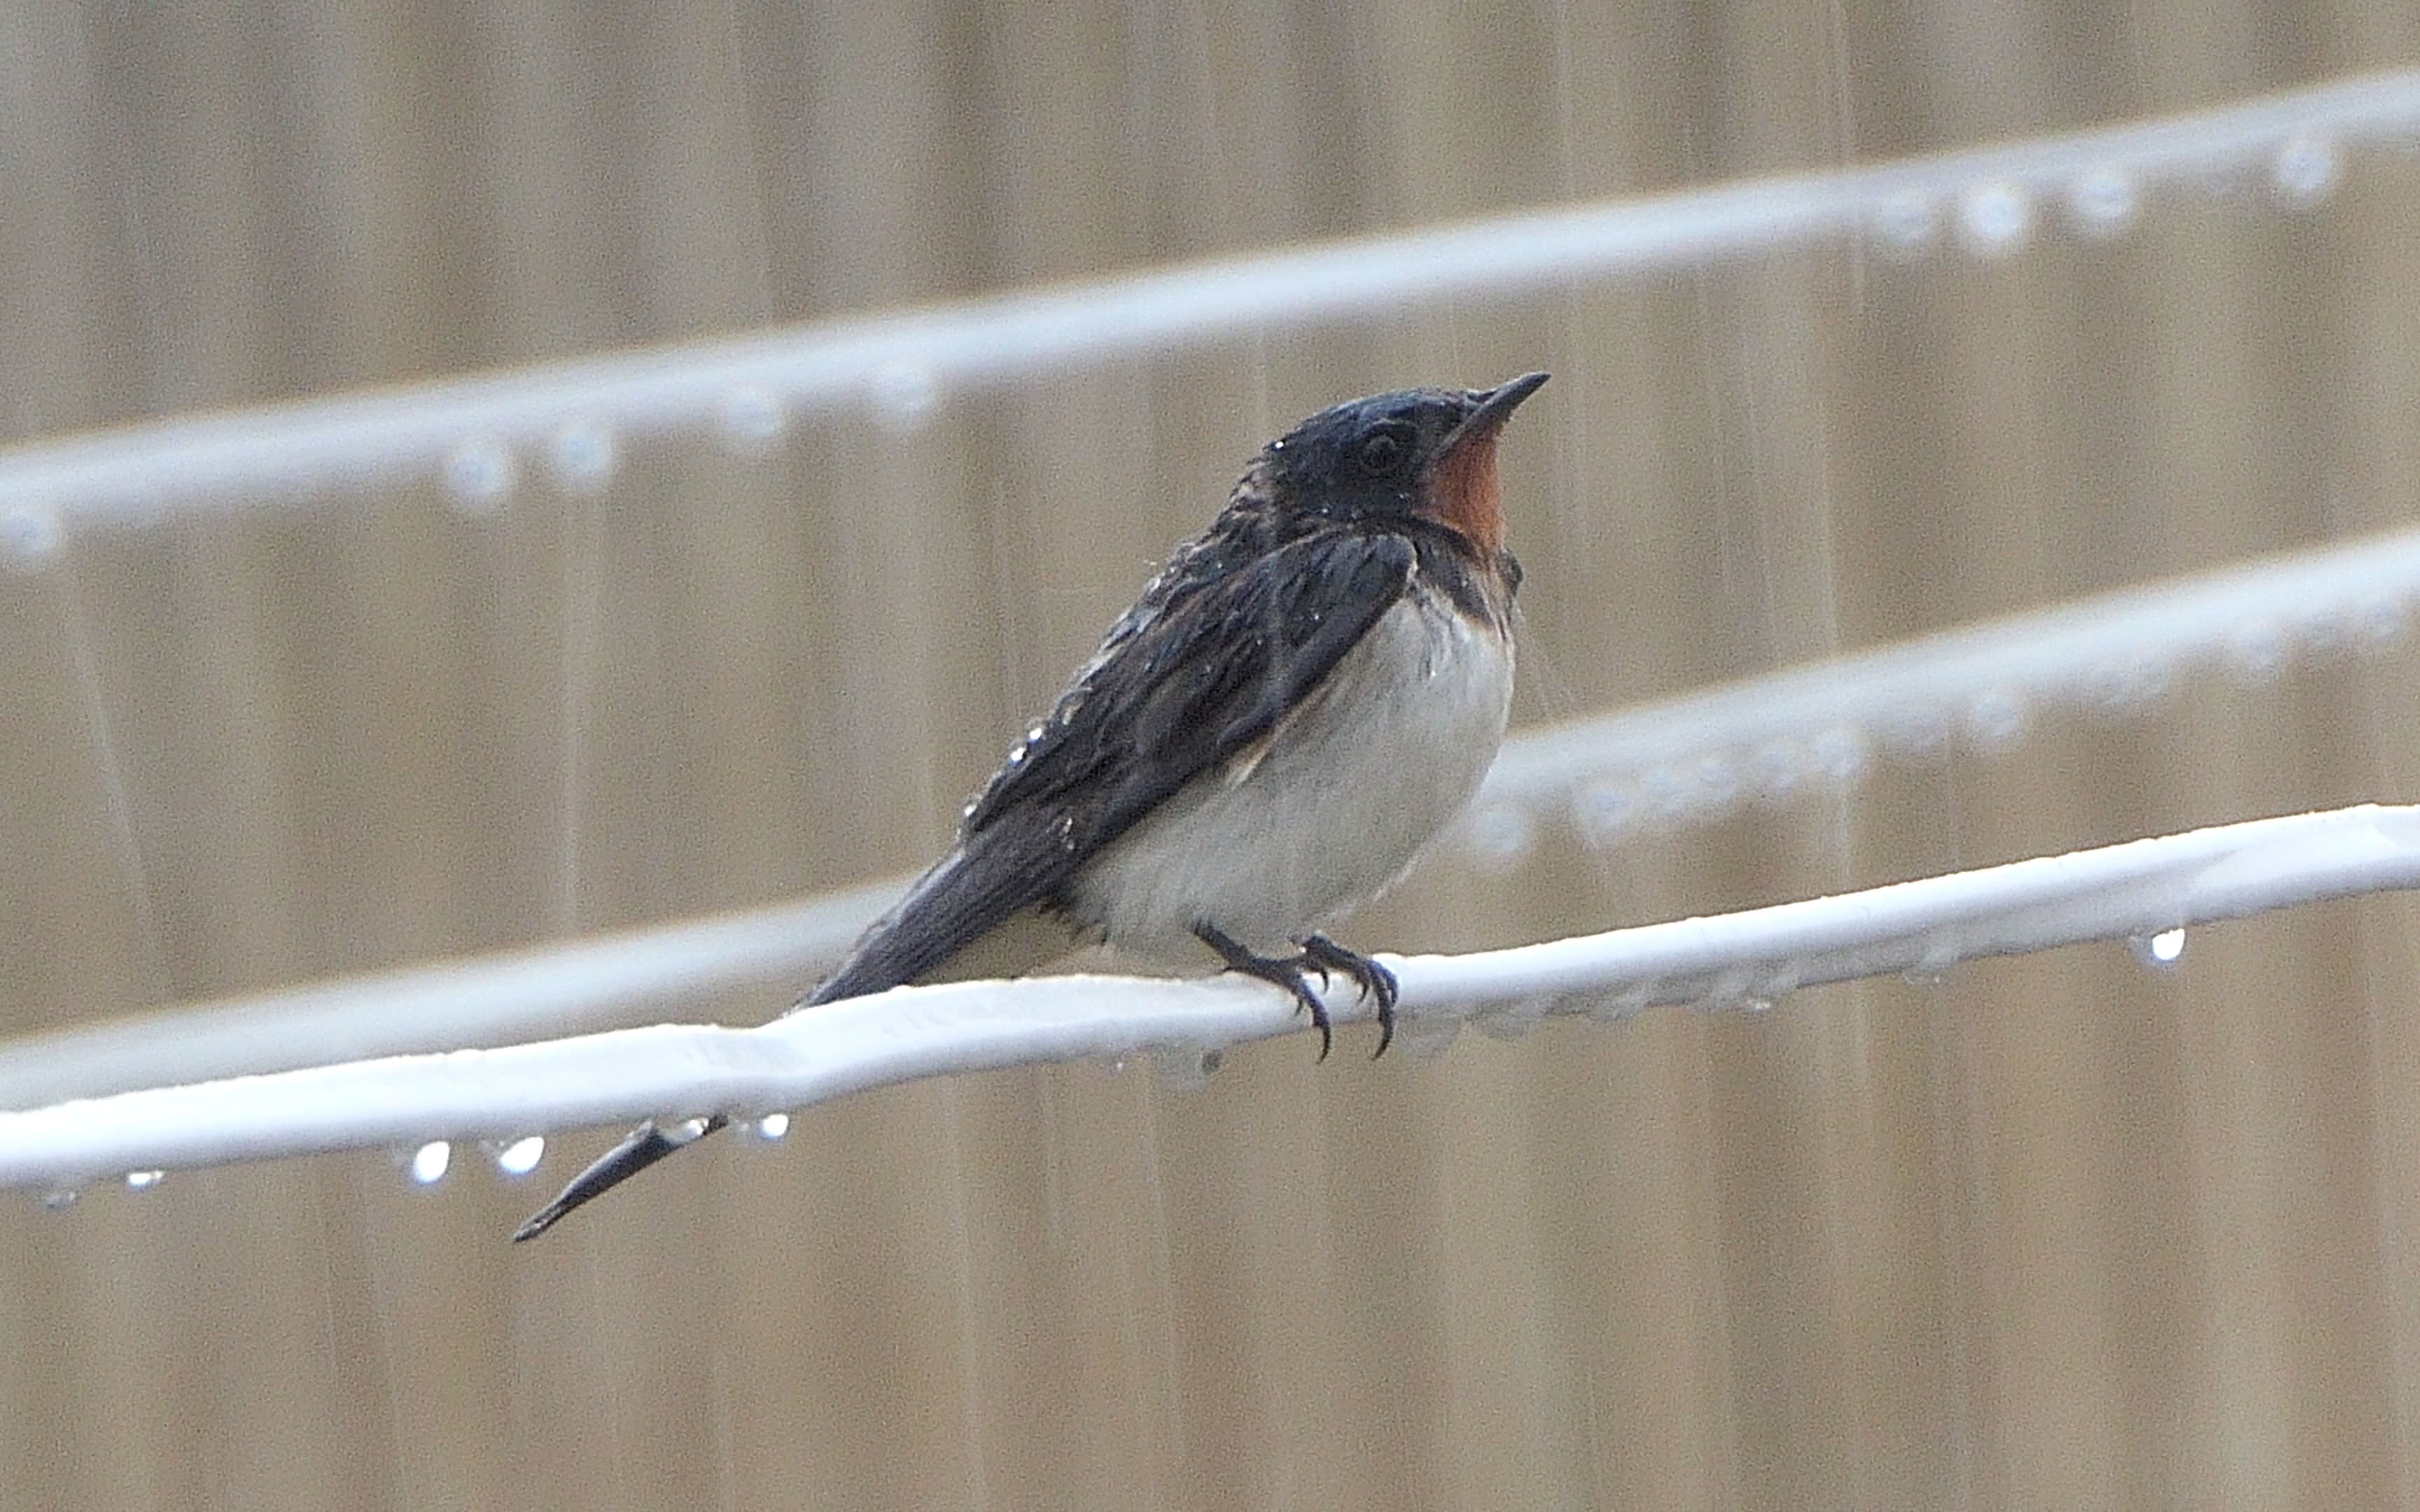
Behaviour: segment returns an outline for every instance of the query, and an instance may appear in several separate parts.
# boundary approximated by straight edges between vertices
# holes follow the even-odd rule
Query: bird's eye
[[[1399,471],[1410,452],[1402,437],[1389,430],[1382,430],[1360,441],[1356,454],[1357,464],[1363,472],[1373,477],[1390,476]]]

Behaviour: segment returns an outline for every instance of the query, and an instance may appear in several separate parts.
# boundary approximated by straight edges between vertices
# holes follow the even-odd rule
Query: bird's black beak
[[[1466,442],[1495,436],[1517,407],[1549,380],[1550,374],[1536,371],[1512,380],[1491,390],[1474,393],[1478,407],[1450,434],[1440,450],[1442,454],[1452,454]]]

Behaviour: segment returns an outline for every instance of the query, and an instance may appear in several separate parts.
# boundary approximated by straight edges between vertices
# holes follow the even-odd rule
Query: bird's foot
[[[1355,980],[1364,996],[1374,1001],[1381,1036],[1373,1058],[1382,1056],[1393,1039],[1399,986],[1392,972],[1371,958],[1341,946],[1324,934],[1313,933],[1304,941],[1304,962],[1321,972],[1324,981],[1331,969]]]
[[[1221,957],[1228,969],[1265,981],[1286,990],[1309,1014],[1322,1040],[1320,1060],[1326,1058],[1332,1044],[1332,1029],[1326,1008],[1309,984],[1303,969],[1308,964],[1326,978],[1326,964],[1313,957],[1309,949],[1295,957],[1265,957],[1255,953],[1212,925],[1201,922],[1192,929],[1196,936]]]

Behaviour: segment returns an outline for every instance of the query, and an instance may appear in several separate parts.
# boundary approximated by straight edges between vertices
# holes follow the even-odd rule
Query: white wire
[[[2382,647],[2405,632],[2408,602],[2420,594],[2420,532],[2357,540],[1976,625],[1659,702],[1513,735],[1490,774],[1463,841],[1478,850],[1533,836],[1541,822],[1573,821],[1594,844],[1714,816],[1730,803],[1857,779],[1878,751],[1955,736],[1995,749],[2063,699],[2121,707],[2207,662],[2264,677],[2299,650]],[[815,900],[480,958],[307,985],[230,1001],[184,1006],[0,1045],[0,1107],[385,1055],[478,1046],[681,1013],[705,995],[729,990],[761,993],[768,1010],[795,996],[906,884],[895,878]]]
[[[382,1059],[123,1094],[0,1115],[0,1184],[66,1192],[101,1178],[345,1149],[463,1139],[518,1140],[533,1132],[719,1111],[752,1117],[933,1075],[1088,1057],[1158,1054],[1183,1076],[1199,1077],[1222,1047],[1302,1029],[1301,1018],[1281,992],[1230,978],[1190,982],[1078,977],[912,988],[799,1012],[757,1028],[663,1026],[498,1049]],[[2238,824],[1772,907],[1463,956],[1397,958],[1407,1046],[1438,1049],[1465,1019],[1492,1009],[1519,1023],[1561,1011],[1620,1019],[1658,1002],[1756,1008],[1801,987],[1888,972],[1936,974],[1960,962],[2096,939],[2153,936],[2183,927],[2327,898],[2420,886],[2420,808],[2365,807]],[[1340,1022],[1368,1017],[1368,1007],[1342,990],[1327,998]]]
[[[710,425],[743,438],[779,426],[786,411],[867,403],[913,413],[954,388],[1127,354],[1153,353],[1282,323],[1335,321],[1436,298],[1508,297],[1578,281],[1686,265],[1811,239],[1868,235],[1914,249],[1953,219],[1982,250],[2005,250],[2033,222],[2030,196],[2058,193],[2086,226],[2115,230],[2158,182],[2222,175],[2265,158],[2275,191],[2290,200],[2314,198],[2333,182],[2341,147],[2420,132],[2420,71],[2358,77],[2187,115],[1873,165],[1766,178],[1658,196],[1602,202],[1183,267],[902,313],[659,347],[131,428],[0,451],[0,550],[37,555],[69,524],[141,523],[190,509],[290,502],[329,487],[431,472],[450,457],[474,491],[505,486],[522,448],[540,447],[557,472],[578,477],[610,462],[614,436]]]

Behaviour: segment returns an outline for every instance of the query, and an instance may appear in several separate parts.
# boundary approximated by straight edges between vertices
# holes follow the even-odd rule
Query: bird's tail
[[[723,1128],[729,1120],[721,1114],[675,1125],[670,1134],[652,1121],[640,1124],[626,1138],[581,1172],[556,1196],[524,1221],[511,1237],[516,1243],[536,1238],[568,1212],[673,1153]]]
[[[1030,860],[1035,848],[985,846],[954,851],[915,884],[898,904],[866,930],[846,959],[799,1006],[804,1009],[945,975],[954,965],[970,965],[985,975],[1015,975],[1066,949],[1065,930],[1039,923],[1025,905],[1042,883]],[[729,1119],[720,1114],[665,1127],[644,1122],[582,1171],[513,1233],[515,1242],[534,1239],[574,1210],[664,1158],[724,1127]],[[1021,922],[1032,928],[1002,928]]]

